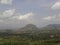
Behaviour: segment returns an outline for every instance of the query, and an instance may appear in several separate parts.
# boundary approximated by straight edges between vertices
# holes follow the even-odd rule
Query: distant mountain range
[[[42,28],[44,30],[60,30],[60,24],[50,24]]]
[[[60,24],[50,24],[44,27],[40,28],[36,27],[36,25],[30,24],[29,24],[25,26],[20,29],[21,30],[46,30],[44,29],[49,30],[60,30]]]
[[[60,24],[50,24],[44,27],[40,28],[36,27],[36,25],[30,24],[27,25],[19,29],[13,30],[8,29],[2,30],[0,30],[0,32],[13,32],[11,31],[16,32],[39,32],[43,30],[45,31],[48,30],[60,30]]]

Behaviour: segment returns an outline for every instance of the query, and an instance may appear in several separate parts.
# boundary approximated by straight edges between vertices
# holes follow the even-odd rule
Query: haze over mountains
[[[32,31],[35,30],[33,31],[38,30],[60,30],[60,24],[50,24],[44,27],[40,28],[33,24],[28,24],[24,26],[24,27],[16,29],[2,29],[3,30],[15,30],[24,31],[28,31],[28,30]],[[1,30],[1,29],[0,29],[0,30]]]
[[[52,30],[60,30],[60,24],[50,24],[46,26],[41,29]]]

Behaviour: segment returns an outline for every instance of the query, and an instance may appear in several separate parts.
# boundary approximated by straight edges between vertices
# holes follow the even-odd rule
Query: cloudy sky
[[[0,0],[0,29],[3,28],[17,28],[18,26],[18,28],[23,26],[27,24],[34,24],[38,26],[39,27],[40,27],[50,24],[59,24],[60,22],[60,0]]]

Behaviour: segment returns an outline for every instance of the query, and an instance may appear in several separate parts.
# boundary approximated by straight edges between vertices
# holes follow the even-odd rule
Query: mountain
[[[47,32],[49,31],[50,30],[60,30],[60,24],[50,24],[44,27],[40,28],[36,27],[36,25],[31,24],[27,24],[27,25],[17,30],[19,31],[16,32],[38,32],[36,33],[40,32],[44,32],[42,31]],[[48,30],[48,31],[47,31],[47,30]]]
[[[42,28],[43,30],[47,29],[45,30],[60,30],[60,24],[50,24]]]
[[[6,30],[7,29],[3,30],[0,30],[0,32],[4,32],[2,33],[6,32],[7,33],[8,32],[9,33],[13,32],[12,33],[16,32],[17,33],[25,33],[23,32],[27,33],[29,32],[32,33],[33,32],[38,33],[42,32],[40,33],[45,32],[49,32],[49,30],[54,31],[52,30],[56,31],[54,30],[60,30],[60,24],[50,24],[44,27],[40,28],[36,27],[36,25],[32,24],[27,24],[27,25],[19,29],[15,30],[8,30],[10,29]]]
[[[22,31],[31,30],[35,30],[39,29],[35,26],[37,25],[29,24],[25,26],[18,30],[24,30]]]

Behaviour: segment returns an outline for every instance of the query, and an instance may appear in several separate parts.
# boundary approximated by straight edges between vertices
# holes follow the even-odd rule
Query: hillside
[[[46,26],[40,29],[44,30],[60,30],[60,24],[50,24]]]

